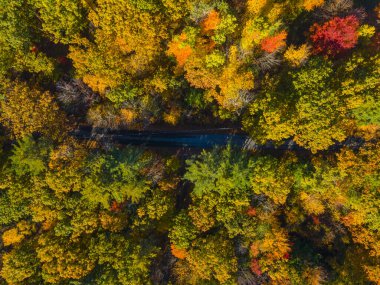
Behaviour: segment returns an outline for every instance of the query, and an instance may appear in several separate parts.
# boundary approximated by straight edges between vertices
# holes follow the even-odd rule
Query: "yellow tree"
[[[94,38],[94,43],[83,39],[81,44],[70,47],[70,57],[73,59],[77,74],[94,90],[103,93],[109,88],[113,88],[124,83],[127,77],[139,76],[145,73],[154,71],[156,65],[152,63],[163,53],[162,42],[167,36],[165,24],[165,20],[161,14],[155,13],[154,5],[149,9],[142,9],[130,1],[101,0],[96,2],[96,8],[89,12],[88,19],[95,27],[93,34]]]
[[[49,137],[56,139],[62,139],[64,136],[67,129],[65,116],[60,110],[58,106],[50,92],[42,92],[35,88],[28,87],[25,83],[20,82],[8,83],[2,90],[4,97],[0,102],[1,110],[0,119],[4,126],[8,128],[14,137],[19,138],[29,135],[35,132],[41,133]]]

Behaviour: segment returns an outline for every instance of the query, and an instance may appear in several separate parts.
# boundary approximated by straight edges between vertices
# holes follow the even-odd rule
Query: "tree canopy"
[[[323,285],[378,285],[380,281],[380,0],[0,0],[0,285],[162,285]]]

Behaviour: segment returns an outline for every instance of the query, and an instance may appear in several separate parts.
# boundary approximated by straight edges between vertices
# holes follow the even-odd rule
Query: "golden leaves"
[[[25,237],[33,233],[34,229],[35,231],[35,226],[31,224],[26,221],[20,221],[15,227],[5,231],[2,236],[2,238],[4,246],[8,246],[20,243]]]
[[[293,45],[290,45],[286,51],[284,55],[284,57],[289,63],[291,65],[295,67],[299,67],[300,66],[306,61],[310,54],[310,49],[307,44],[304,44],[298,47],[298,48]]]
[[[324,4],[325,0],[304,0],[303,7],[308,11],[310,11],[317,7],[318,7]]]
[[[10,129],[15,138],[21,138],[36,132],[40,132],[47,136],[50,136],[54,138],[63,138],[66,127],[66,119],[60,111],[58,106],[50,92],[42,92],[34,88],[29,87],[24,83],[16,82],[7,88],[5,95],[6,99],[0,102],[2,111],[0,120],[6,127]]]

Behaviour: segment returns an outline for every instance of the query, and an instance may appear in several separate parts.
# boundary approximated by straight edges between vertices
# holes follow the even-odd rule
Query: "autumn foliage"
[[[261,42],[261,49],[269,53],[270,53],[274,52],[280,48],[286,46],[286,42],[285,41],[287,36],[287,32],[286,31],[282,31],[276,35],[266,38]]]
[[[284,52],[284,57],[289,64],[295,67],[297,67],[301,65],[306,61],[309,56],[310,52],[309,53],[310,48],[305,44],[297,48],[293,45],[289,46],[285,53]]]
[[[251,207],[249,207],[249,209],[247,211],[248,216],[251,216],[252,217],[257,215],[257,212],[255,208]]]
[[[257,259],[253,259],[251,262],[250,268],[253,273],[259,276],[263,275],[262,274],[262,273],[259,263]]]
[[[330,56],[334,56],[354,47],[358,40],[358,35],[359,21],[357,17],[352,15],[342,18],[336,17],[325,23],[321,25],[317,24],[313,25],[310,30],[311,34],[310,38],[314,45],[314,52],[326,54]]]
[[[183,43],[187,40],[187,34],[183,33],[174,41],[169,44],[168,54],[174,56],[178,64],[178,66],[183,66],[186,62],[189,57],[192,53],[193,51],[191,47],[187,44]]]
[[[156,285],[365,285],[380,284],[380,7],[379,0],[0,0],[0,285]]]
[[[173,243],[171,246],[171,251],[172,255],[179,259],[183,259],[186,258],[187,254],[186,250],[184,249],[177,248]]]
[[[310,11],[319,6],[324,5],[322,4],[326,1],[322,0],[304,0],[303,8],[304,6],[305,10]]]
[[[208,33],[213,31],[217,28],[221,21],[218,11],[212,10],[202,22],[201,25],[202,29],[204,33]]]

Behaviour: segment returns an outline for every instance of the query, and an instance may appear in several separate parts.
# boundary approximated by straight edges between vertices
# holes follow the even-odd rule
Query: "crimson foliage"
[[[360,24],[358,19],[355,15],[351,15],[344,18],[336,17],[325,23],[321,25],[315,23],[310,29],[311,35],[310,37],[313,43],[315,53],[321,53],[326,54],[330,56],[335,56],[349,49],[353,48],[356,44],[358,40],[358,34],[357,32]]]

